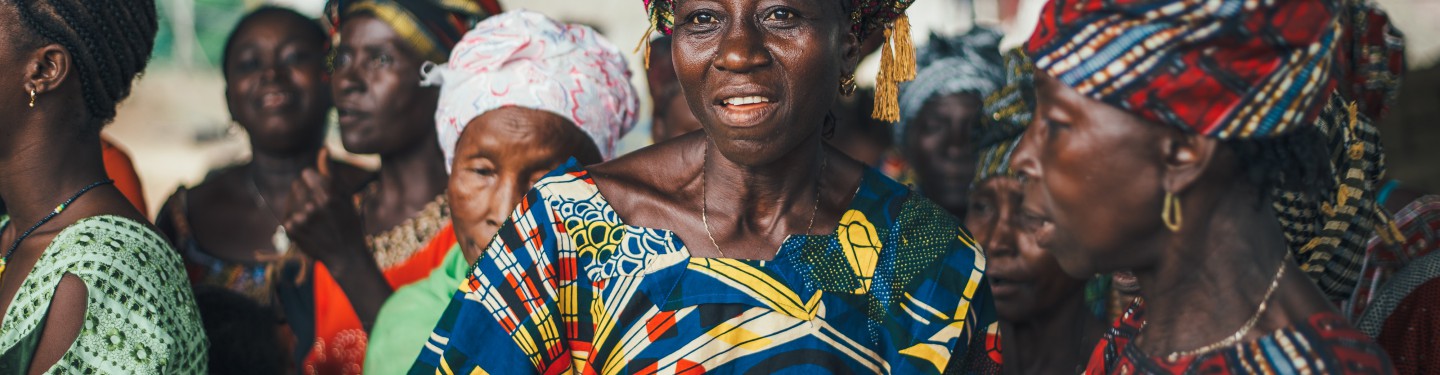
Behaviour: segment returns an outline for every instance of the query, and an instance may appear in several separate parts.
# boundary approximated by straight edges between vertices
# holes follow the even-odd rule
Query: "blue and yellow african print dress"
[[[454,296],[410,373],[511,374],[527,373],[646,374],[745,373],[890,373],[909,374],[940,373],[959,360],[994,318],[987,285],[981,279],[986,265],[983,254],[952,216],[874,170],[868,170],[835,235],[790,235],[772,261],[693,258],[678,237],[669,231],[625,225],[588,177],[573,161],[540,181],[527,195]]]

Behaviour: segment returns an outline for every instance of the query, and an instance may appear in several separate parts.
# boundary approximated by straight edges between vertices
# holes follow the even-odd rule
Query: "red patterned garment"
[[[1181,357],[1172,362],[1164,357],[1148,355],[1132,343],[1145,323],[1145,309],[1143,300],[1133,305],[1104,336],[1093,352],[1084,374],[1250,374],[1254,373],[1307,374],[1312,373],[1335,374],[1391,374],[1395,371],[1387,354],[1365,334],[1349,326],[1343,317],[1333,312],[1323,312],[1312,315],[1308,320],[1273,332],[1256,340],[1193,356]]]

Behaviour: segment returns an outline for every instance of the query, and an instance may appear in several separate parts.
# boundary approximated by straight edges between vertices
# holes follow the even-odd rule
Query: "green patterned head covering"
[[[976,140],[979,151],[979,163],[973,183],[977,183],[993,177],[1015,175],[1009,166],[1011,157],[1033,115],[1035,107],[1034,76],[1035,66],[1020,47],[1005,52],[1005,85],[985,99],[981,124],[976,133]]]

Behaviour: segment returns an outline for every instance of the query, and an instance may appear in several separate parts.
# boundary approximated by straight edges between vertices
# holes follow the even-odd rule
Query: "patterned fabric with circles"
[[[139,222],[113,216],[101,216],[84,219],[66,228],[53,240],[26,279],[5,315],[0,331],[0,353],[35,349],[16,346],[41,327],[57,285],[65,274],[77,276],[85,283],[88,297],[84,326],[72,347],[47,373],[68,374],[198,374],[207,372],[207,339],[178,253],[160,236]]]

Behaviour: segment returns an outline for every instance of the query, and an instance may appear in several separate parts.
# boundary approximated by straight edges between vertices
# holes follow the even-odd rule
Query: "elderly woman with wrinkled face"
[[[886,28],[908,29],[903,12],[909,1],[771,0],[659,0],[646,3],[658,30],[674,35],[672,56],[687,105],[704,129],[597,165],[567,164],[540,180],[506,221],[460,287],[411,370],[506,373],[601,372],[694,372],[940,373],[964,368],[978,330],[993,321],[983,255],[958,220],[936,205],[822,142],[822,130],[839,95],[853,92],[853,76],[863,37]],[[884,47],[903,65],[910,41],[891,40]],[[894,90],[880,107],[894,110]],[[893,64],[882,71],[902,72]]]

